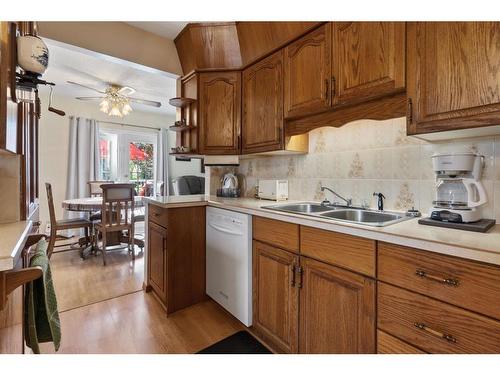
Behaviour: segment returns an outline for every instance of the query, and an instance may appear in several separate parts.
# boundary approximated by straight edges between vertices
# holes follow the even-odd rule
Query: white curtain
[[[156,178],[157,182],[164,182],[164,195],[168,195],[168,145],[168,133],[167,129],[163,128],[158,131],[157,136],[157,141],[156,164]],[[159,194],[158,187],[158,183],[155,187],[155,194]]]
[[[88,181],[99,180],[99,128],[98,123],[94,120],[72,116],[70,119],[69,152],[66,191],[66,199],[88,197],[90,193],[88,185]]]

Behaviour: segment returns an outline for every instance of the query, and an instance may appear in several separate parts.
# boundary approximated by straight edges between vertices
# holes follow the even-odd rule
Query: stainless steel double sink
[[[385,211],[379,211],[354,207],[331,205],[324,205],[317,203],[303,202],[282,204],[266,206],[261,207],[263,208],[276,211],[286,212],[340,221],[378,227],[386,226],[400,222],[412,218],[400,213]]]

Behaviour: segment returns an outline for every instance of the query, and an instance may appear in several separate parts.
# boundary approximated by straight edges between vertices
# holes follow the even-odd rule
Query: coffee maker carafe
[[[433,203],[430,215],[432,219],[443,221],[463,223],[475,222],[481,220],[481,213],[479,207],[483,205],[487,202],[487,198],[485,190],[480,180],[481,175],[484,167],[484,156],[473,153],[449,153],[445,154],[436,154],[432,156],[433,168],[436,175],[436,199]]]

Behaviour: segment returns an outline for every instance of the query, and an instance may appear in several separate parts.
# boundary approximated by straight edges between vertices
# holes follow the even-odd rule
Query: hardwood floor
[[[127,295],[100,302],[61,313],[62,341],[59,353],[72,354],[87,353],[98,354],[169,353],[194,353],[244,328],[242,324],[211,300],[200,303],[177,312],[167,318],[165,311],[151,294],[140,291]],[[43,344],[42,353],[54,353],[53,346],[49,344]]]
[[[58,300],[58,310],[61,312],[134,292],[141,290],[144,278],[144,263],[143,254],[136,247],[136,261],[132,261],[131,255],[125,250],[116,250],[107,252],[107,264],[104,268],[102,261],[102,255],[90,256],[82,261],[78,250],[58,253],[54,253],[51,259],[51,268]]]

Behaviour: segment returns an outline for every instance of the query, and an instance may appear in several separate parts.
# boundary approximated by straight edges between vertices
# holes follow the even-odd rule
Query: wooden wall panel
[[[236,27],[235,22],[228,22],[224,23],[198,23],[188,24],[175,40],[184,75],[195,69],[220,68],[225,68],[232,69],[241,67],[242,63]]]
[[[241,53],[241,59],[244,66],[260,58],[310,30],[322,22],[237,22],[236,25]]]

